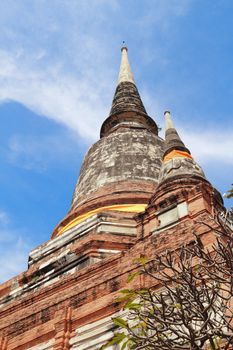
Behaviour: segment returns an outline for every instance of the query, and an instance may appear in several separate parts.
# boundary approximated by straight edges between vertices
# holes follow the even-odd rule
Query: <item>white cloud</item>
[[[4,233],[5,236],[11,237],[8,242],[1,242],[0,252],[0,283],[5,281],[13,277],[27,268],[27,261],[29,252],[31,248],[24,238],[17,235],[10,230]],[[0,241],[1,241],[2,233],[0,228]]]
[[[5,281],[21,272],[27,268],[27,264],[28,254],[31,248],[29,243],[25,237],[25,232],[22,230],[14,228],[11,221],[8,213],[3,210],[0,210],[0,283]]]
[[[107,51],[102,49],[102,43],[95,40],[95,32],[106,18],[108,11],[114,10],[116,1],[92,1],[91,6],[85,1],[32,2],[17,4],[13,1],[9,1],[8,4],[3,5],[0,20],[5,35],[0,34],[3,44],[0,53],[0,101],[13,100],[18,101],[34,111],[38,114],[62,123],[75,130],[84,138],[93,139],[97,137],[98,126],[101,120],[106,117],[110,107],[111,99],[106,103],[105,96],[109,94],[108,88],[111,72],[106,61]],[[98,9],[101,16],[96,16]],[[24,13],[23,19],[19,13]],[[88,29],[88,35],[84,29]]]
[[[193,132],[187,131],[181,131],[182,137],[188,147],[194,156],[201,164],[206,163],[217,163],[222,164],[233,165],[233,152],[230,151],[233,149],[233,132],[225,130],[219,130],[198,131],[194,129]]]
[[[115,45],[122,33],[120,29],[120,21],[136,25],[133,16],[129,16],[124,11],[125,5],[124,1],[94,0],[89,1],[81,0],[72,0],[68,2],[63,0],[56,1],[16,2],[12,0],[7,0],[1,6],[0,22],[1,28],[0,39],[2,43],[2,49],[0,53],[0,101],[13,100],[20,102],[38,114],[64,124],[78,132],[81,137],[91,140],[98,138],[99,128],[102,120],[107,117],[110,107],[114,86],[113,82],[117,74],[116,61],[119,65],[119,57],[113,62],[116,55]],[[157,25],[160,29],[162,22],[169,26],[171,19],[184,14],[189,5],[190,1],[172,0],[171,4],[162,0],[156,0],[151,4],[150,0],[143,7],[143,16],[136,19],[142,24]],[[110,24],[119,22],[118,31],[114,30],[115,26]],[[140,30],[144,36],[147,31]]]
[[[18,63],[16,57],[10,56],[0,52],[0,72],[0,82],[5,81],[1,84],[0,93],[0,100],[14,100],[23,104],[37,113],[62,123],[77,131],[85,138],[93,139],[97,137],[97,132],[100,121],[107,113],[106,106],[104,106],[104,102],[101,98],[101,92],[105,83],[104,79],[98,82],[91,79],[81,78],[78,80],[67,74],[63,74],[60,70],[60,67],[52,67],[47,69],[47,71],[37,68],[30,68],[30,66]]]

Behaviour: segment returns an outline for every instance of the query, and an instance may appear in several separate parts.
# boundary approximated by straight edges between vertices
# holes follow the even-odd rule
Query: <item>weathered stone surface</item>
[[[200,176],[201,178],[205,178],[204,172],[203,171],[201,167],[192,159],[188,158],[175,157],[170,160],[162,164],[159,176],[159,181],[160,183],[171,178],[180,176],[181,177],[187,177]]]
[[[151,182],[157,184],[159,172],[161,166],[161,162],[163,149],[163,141],[157,136],[146,130],[138,129],[128,129],[121,132],[117,132],[113,133],[108,136],[101,139],[91,147],[85,158],[84,162],[81,169],[79,179],[74,192],[72,204],[72,210],[84,201],[89,201],[87,197],[109,184],[115,183],[117,184],[128,180],[142,182]],[[127,191],[130,191],[129,186]]]
[[[173,150],[180,150],[186,152],[190,154],[190,152],[185,146],[183,142],[180,138],[175,128],[168,128],[170,129],[166,130],[165,137],[165,145],[164,156]]]
[[[112,107],[110,112],[110,116],[113,115],[128,111],[132,111],[141,113],[147,115],[147,113],[141,99],[137,88],[136,85],[131,82],[122,82],[117,86],[116,91],[113,100]]]
[[[101,128],[100,135],[101,138],[110,134],[120,129],[123,130],[127,128],[128,129],[146,129],[152,133],[156,135],[158,135],[158,129],[157,125],[154,121],[153,119],[148,116],[145,117],[144,115],[135,112],[129,111],[128,112],[124,112],[116,115],[113,115],[107,118],[104,122]]]

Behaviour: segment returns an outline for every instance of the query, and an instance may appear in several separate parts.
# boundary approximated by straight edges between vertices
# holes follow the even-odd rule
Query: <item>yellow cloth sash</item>
[[[106,206],[92,210],[77,217],[71,221],[65,226],[60,228],[57,233],[56,236],[57,236],[63,233],[77,225],[79,223],[90,217],[95,214],[104,211],[113,211],[130,212],[139,213],[144,211],[147,206],[147,204],[119,204],[121,205],[116,205]]]
[[[163,161],[166,162],[176,157],[187,158],[193,159],[193,157],[187,152],[177,150],[173,150],[164,157]]]

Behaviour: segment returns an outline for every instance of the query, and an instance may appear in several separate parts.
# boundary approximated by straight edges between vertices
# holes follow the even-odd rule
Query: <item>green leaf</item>
[[[127,328],[128,324],[128,322],[123,319],[119,317],[115,317],[117,318],[113,318],[113,322],[116,323],[114,324],[122,328]]]
[[[136,294],[133,290],[129,289],[124,289],[119,292],[123,295],[119,297],[115,300],[118,302],[119,302],[135,299],[136,295]]]
[[[124,344],[123,342],[123,346],[122,344],[121,350],[124,350],[126,347],[128,343],[128,339]]]
[[[229,190],[227,196],[226,194],[226,198],[228,198],[228,199],[233,197],[233,185],[232,183],[232,188]]]
[[[136,272],[129,274],[128,278],[127,279],[128,284],[129,283],[134,280],[134,278],[138,276],[139,274],[140,276],[140,271],[136,271]]]
[[[144,256],[141,257],[135,260],[137,261],[137,262],[143,266],[147,264],[149,260],[148,257]]]
[[[214,345],[214,347],[211,343],[211,346],[212,350],[220,349],[220,344],[221,338],[217,336],[216,336],[212,337],[212,338]]]
[[[133,296],[126,295],[121,297],[116,298],[116,302],[121,302],[130,300],[135,299],[131,297]]]
[[[144,288],[145,289],[141,289],[138,291],[137,292],[138,295],[143,295],[148,294],[148,289]]]
[[[147,330],[148,326],[146,322],[144,321],[143,320],[140,324],[140,325],[143,329]]]
[[[129,301],[129,303],[128,301],[124,307],[124,309],[135,310],[137,310],[141,308],[142,307],[141,304],[132,302],[133,301]]]
[[[120,293],[124,294],[128,294],[126,293],[130,294],[135,292],[131,289],[124,289],[120,291]]]
[[[115,333],[113,337],[110,340],[110,341],[103,345],[100,349],[101,350],[111,346],[112,345],[116,344],[120,344],[126,337],[127,336],[123,333]]]
[[[127,344],[129,348],[130,349],[134,349],[136,344],[136,342],[135,338],[131,337],[128,341]]]

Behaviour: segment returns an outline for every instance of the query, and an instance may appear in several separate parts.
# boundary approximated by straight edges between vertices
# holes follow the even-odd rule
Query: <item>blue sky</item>
[[[0,208],[0,280],[6,280],[26,268],[28,251],[49,239],[54,227],[65,215],[68,210],[81,163],[86,150],[98,137],[101,124],[108,115],[116,84],[120,59],[120,49],[122,41],[126,41],[129,51],[129,57],[137,84],[148,113],[163,129],[163,113],[167,108],[171,111],[176,126],[195,158],[203,168],[209,180],[223,193],[228,189],[233,181],[233,59],[233,29],[232,22],[233,2],[229,0],[107,0],[20,0],[2,0],[0,6]],[[230,206],[233,202],[227,201],[225,205]]]

